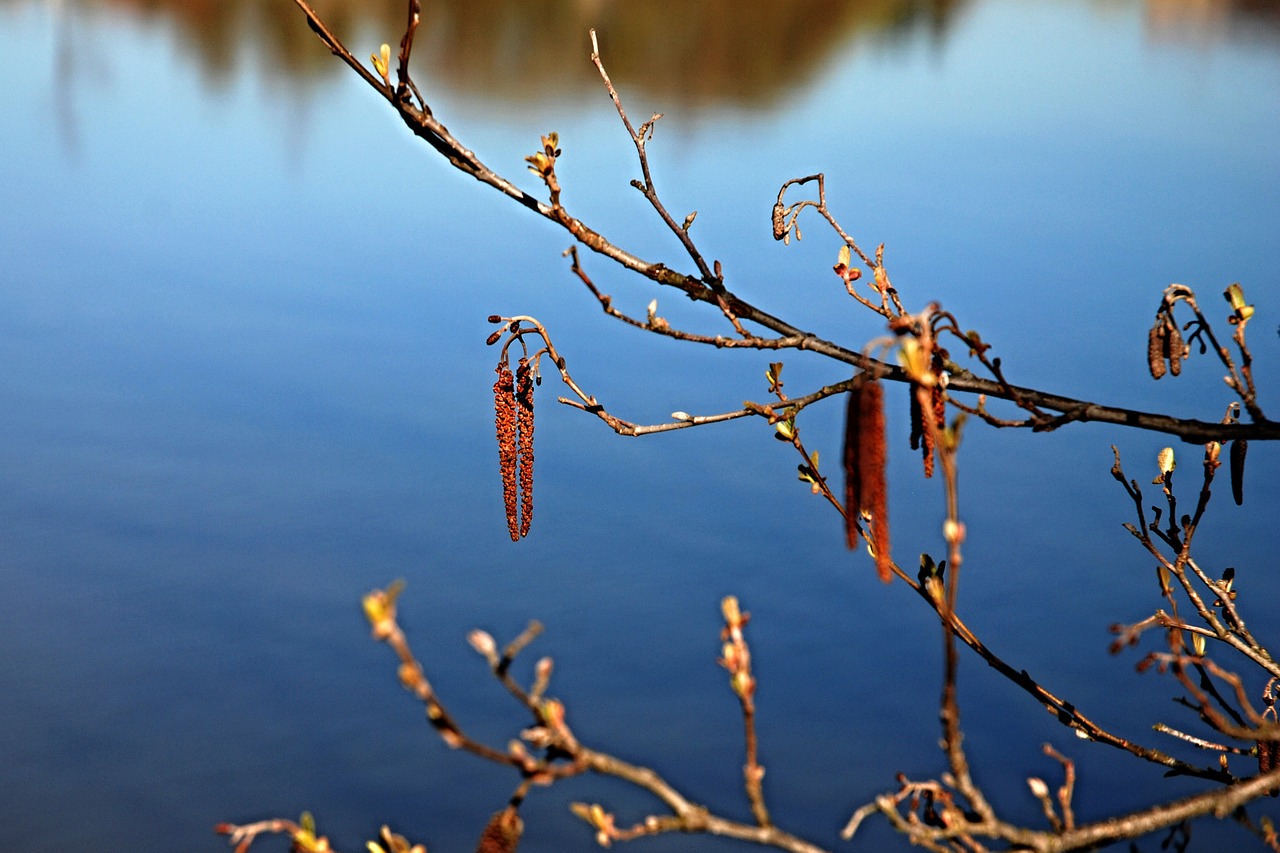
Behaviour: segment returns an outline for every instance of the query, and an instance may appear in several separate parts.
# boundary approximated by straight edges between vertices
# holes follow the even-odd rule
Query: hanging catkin
[[[871,514],[871,528],[878,577],[888,583],[892,576],[887,508],[885,423],[882,385],[877,381],[868,383],[860,396],[859,456],[860,460],[860,505]]]
[[[514,390],[514,378],[504,357],[496,368],[498,378],[494,385],[495,416],[500,468],[506,517],[511,538],[514,542],[519,539],[517,485],[517,444],[518,420]]]
[[[845,476],[844,515],[847,548],[854,551],[858,546],[858,528],[857,523],[860,512],[861,472],[861,461],[858,453],[859,437],[861,425],[861,396],[863,392],[863,385],[859,382],[849,391],[847,405],[843,453],[843,464]]]
[[[1167,344],[1167,331],[1163,318],[1158,316],[1155,322],[1149,331],[1148,344],[1148,365],[1150,373],[1153,379],[1158,380],[1166,374],[1167,368],[1165,355]]]
[[[846,542],[851,549],[857,546],[856,520],[862,509],[871,515],[871,536],[878,576],[887,583],[892,576],[887,508],[885,427],[882,385],[877,381],[866,381],[851,390],[848,403],[844,451],[846,531]]]
[[[1245,461],[1248,448],[1248,440],[1240,438],[1232,441],[1229,448],[1230,477],[1233,499],[1238,506],[1243,504],[1243,484]]]
[[[515,380],[515,400],[517,413],[519,478],[521,513],[519,532],[521,539],[528,534],[533,514],[534,455],[533,446],[534,435],[533,380],[532,371],[527,358],[521,358],[516,369]]]

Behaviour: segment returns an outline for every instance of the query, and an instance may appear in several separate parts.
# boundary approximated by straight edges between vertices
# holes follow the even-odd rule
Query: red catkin
[[[513,542],[519,539],[517,496],[517,419],[513,376],[504,358],[496,368],[498,378],[493,387],[495,402],[495,419],[501,477],[505,510],[509,531]]]
[[[534,433],[533,382],[532,371],[527,358],[522,358],[518,364],[515,376],[515,400],[517,415],[518,441],[519,481],[521,512],[519,531],[520,538],[528,535],[533,515],[534,454],[533,449]]]
[[[880,580],[887,583],[892,579],[887,503],[885,420],[882,385],[876,380],[865,384],[859,399],[859,418],[858,451],[860,474],[860,506],[871,514],[871,528],[877,571]]]

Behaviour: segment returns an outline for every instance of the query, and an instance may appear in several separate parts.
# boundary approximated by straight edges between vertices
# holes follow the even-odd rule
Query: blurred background
[[[212,825],[311,811],[339,850],[359,850],[384,822],[435,851],[467,850],[515,785],[507,774],[444,748],[396,681],[390,651],[369,641],[359,596],[403,577],[402,621],[444,701],[473,735],[502,745],[525,725],[464,639],[477,626],[506,642],[535,617],[548,628],[516,670],[555,657],[553,688],[583,742],[657,769],[695,800],[742,819],[740,714],[717,659],[720,597],[733,592],[751,613],[766,790],[777,823],[830,849],[905,848],[874,819],[850,847],[835,835],[854,808],[908,776],[936,776],[940,647],[936,626],[905,585],[881,586],[866,555],[845,552],[839,518],[795,478],[795,455],[760,422],[622,440],[593,418],[558,405],[553,377],[538,390],[536,513],[530,538],[513,545],[506,533],[492,429],[490,314],[535,314],[547,324],[576,379],[619,416],[642,423],[729,410],[768,397],[763,372],[775,355],[699,349],[611,323],[567,270],[566,235],[443,164],[319,43],[288,0],[149,2],[0,1],[0,736],[0,850],[223,850]],[[692,266],[633,189],[634,153],[588,59],[590,27],[634,120],[664,112],[649,147],[657,186],[676,218],[697,209],[693,235],[742,296],[804,328],[858,347],[882,332],[829,273],[840,242],[810,219],[789,248],[770,239],[769,210],[784,180],[824,170],[832,208],[867,250],[884,241],[886,264],[908,308],[936,300],[994,345],[1012,381],[1111,404],[1218,420],[1230,399],[1217,363],[1195,355],[1180,378],[1152,382],[1145,368],[1146,331],[1168,283],[1192,285],[1212,318],[1225,320],[1221,290],[1239,280],[1258,314],[1249,327],[1263,409],[1278,406],[1280,14],[1275,3],[1174,0],[676,2],[449,2],[426,3],[415,79],[438,116],[491,167],[541,194],[522,159],[558,130],[565,205],[619,245],[682,270]],[[1204,764],[1216,760],[1150,731],[1154,722],[1196,730],[1168,680],[1132,672],[1144,649],[1107,656],[1111,623],[1137,621],[1159,607],[1153,561],[1121,527],[1133,508],[1109,472],[1116,443],[1131,477],[1149,483],[1164,438],[1085,424],[1038,436],[970,426],[962,454],[961,509],[969,530],[961,608],[990,646],[1115,732]],[[1050,742],[1078,762],[1078,818],[1097,819],[1202,788],[1076,738],[969,654],[961,662],[961,702],[974,773],[1006,816],[1037,824],[1025,777],[1059,778],[1040,746]],[[1274,571],[1277,449],[1254,443],[1242,508],[1219,489],[1198,539],[1206,567],[1233,567],[1254,634],[1280,643]],[[898,562],[943,552],[941,483],[924,480],[907,440],[905,393],[890,389],[890,497]],[[526,851],[592,850],[592,834],[566,812],[571,800],[601,801],[629,824],[659,806],[608,780],[584,778],[534,793],[524,807]],[[641,316],[651,298],[674,325],[717,334],[717,318],[589,256],[585,268],[620,307]],[[358,57],[400,39],[402,3],[316,2]],[[805,444],[836,461],[844,407],[830,401],[799,418]],[[783,377],[793,395],[846,376],[837,366],[788,352]],[[1195,850],[1248,844],[1235,826],[1197,823]],[[650,850],[724,850],[727,842],[685,837],[641,841]],[[1183,500],[1197,487],[1198,448],[1177,445]]]

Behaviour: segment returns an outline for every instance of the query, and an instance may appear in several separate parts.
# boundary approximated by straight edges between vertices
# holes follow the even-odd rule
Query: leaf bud
[[[726,623],[731,626],[737,626],[742,624],[743,620],[738,599],[734,596],[726,596],[722,601],[722,613]]]
[[[476,651],[487,659],[496,659],[497,655],[497,649],[496,642],[490,634],[482,630],[477,629],[470,632],[467,637],[468,642]]]
[[[1230,304],[1235,314],[1233,322],[1244,322],[1251,318],[1254,313],[1254,307],[1246,304],[1242,289],[1239,283],[1232,283],[1223,294],[1226,299]]]

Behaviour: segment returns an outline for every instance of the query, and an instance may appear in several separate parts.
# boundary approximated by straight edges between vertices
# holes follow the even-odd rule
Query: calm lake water
[[[0,850],[225,850],[212,825],[312,810],[337,847],[354,852],[386,822],[435,851],[466,850],[515,784],[506,773],[444,749],[397,683],[389,650],[370,642],[358,601],[367,590],[404,577],[403,621],[443,697],[471,733],[502,745],[524,725],[464,640],[474,626],[508,640],[534,617],[548,628],[528,655],[556,658],[554,686],[583,741],[657,768],[692,797],[743,819],[740,718],[717,659],[718,600],[735,592],[750,611],[767,787],[778,823],[830,848],[851,810],[907,775],[941,773],[936,716],[940,641],[927,613],[904,585],[881,586],[865,556],[845,552],[837,517],[795,479],[795,457],[759,422],[626,441],[539,390],[537,513],[530,538],[514,545],[506,534],[492,433],[490,313],[535,314],[546,322],[579,382],[622,417],[645,423],[764,400],[767,355],[706,351],[611,324],[567,271],[564,235],[438,161],[315,41],[291,3],[5,2],[0,8]],[[1216,318],[1227,312],[1217,293],[1236,280],[1259,309],[1251,330],[1264,409],[1279,407],[1280,20],[1268,4],[977,0],[952,3],[703,4],[449,4],[430,7],[419,84],[441,118],[490,164],[536,189],[521,160],[550,129],[562,137],[561,178],[570,210],[644,257],[689,266],[632,189],[633,153],[587,59],[591,25],[635,118],[665,112],[650,148],[659,187],[743,295],[801,325],[858,347],[881,330],[849,306],[830,270],[839,244],[813,220],[790,249],[769,239],[769,210],[782,180],[824,170],[833,207],[865,247],[885,241],[887,266],[910,307],[937,299],[996,346],[1013,381],[1114,404],[1219,419],[1229,398],[1216,365],[1196,357],[1178,381],[1151,382],[1144,367],[1145,331],[1169,282],[1192,284]],[[1206,762],[1149,730],[1154,721],[1195,729],[1168,682],[1132,673],[1139,653],[1108,657],[1108,624],[1136,621],[1159,607],[1151,561],[1120,526],[1133,512],[1108,472],[1116,442],[1132,477],[1149,481],[1163,438],[1080,424],[1049,436],[970,429],[963,456],[962,509],[970,531],[962,607],[990,644],[1116,732]],[[1094,819],[1198,789],[1077,739],[967,654],[960,689],[977,777],[1006,814],[1036,823],[1026,776],[1058,777],[1039,749],[1048,741],[1079,761],[1078,814]],[[1201,535],[1206,566],[1235,566],[1253,632],[1279,644],[1276,449],[1253,447],[1244,508],[1218,497]],[[593,850],[591,834],[565,811],[570,800],[601,800],[631,822],[657,806],[616,783],[582,778],[533,795],[525,806],[527,851]],[[940,485],[921,479],[898,402],[890,488],[898,556],[942,551]],[[398,38],[399,2],[342,10],[341,27],[358,55]],[[594,257],[587,269],[622,307],[639,314],[655,293]],[[801,417],[805,442],[836,460],[843,407],[832,402]],[[837,367],[787,354],[790,392],[845,378]],[[719,331],[713,317],[656,293],[672,322]],[[684,837],[642,842],[645,850],[723,850],[724,842]],[[1247,840],[1236,828],[1196,826],[1200,850]],[[873,820],[855,849],[905,846]],[[1181,448],[1188,501],[1197,450]]]

